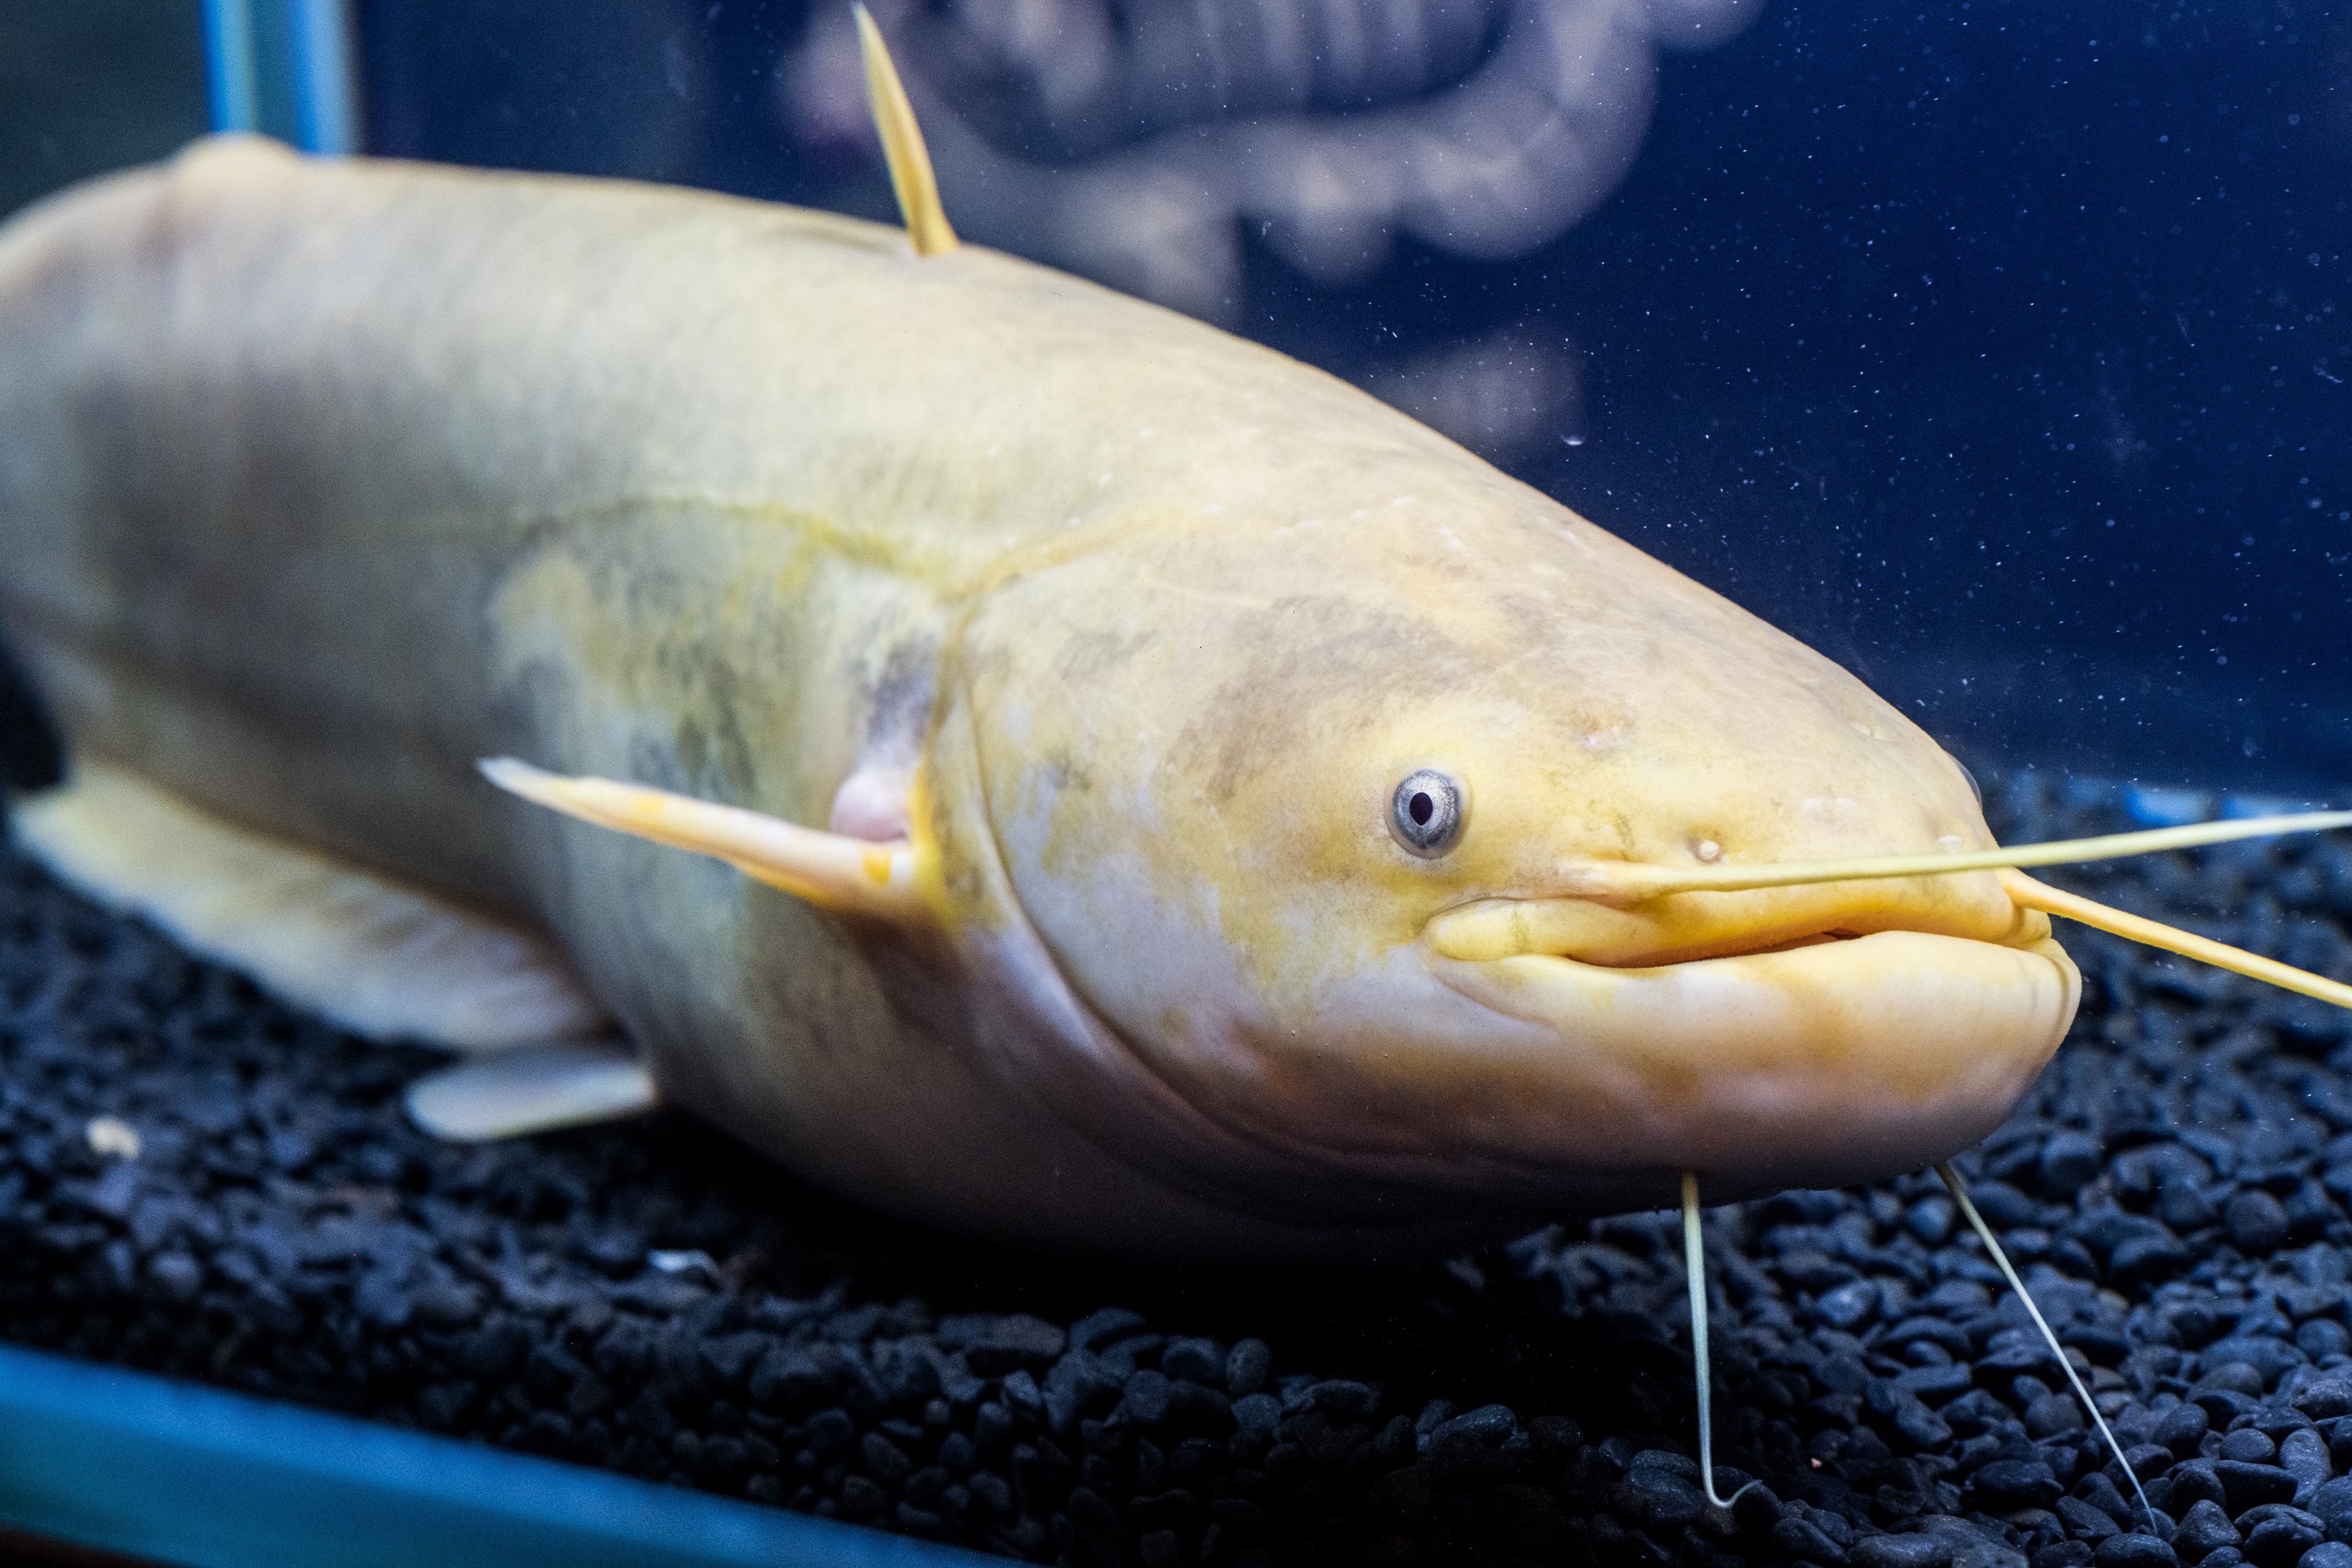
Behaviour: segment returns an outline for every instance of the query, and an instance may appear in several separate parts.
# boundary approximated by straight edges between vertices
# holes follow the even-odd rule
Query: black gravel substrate
[[[1963,1169],[2084,1368],[2159,1513],[2152,1531],[2014,1301],[1930,1177],[1779,1197],[1711,1213],[1719,1461],[1763,1482],[1725,1512],[1697,1491],[1678,1223],[1663,1214],[1556,1226],[1490,1253],[1379,1276],[1167,1277],[1002,1256],[878,1220],[802,1186],[678,1117],[472,1150],[437,1145],[404,1124],[398,1092],[436,1058],[352,1041],[80,899],[11,852],[0,874],[0,1337],[1021,1556],[1076,1564],[1734,1563],[1789,1561],[1863,1568],[2351,1567],[2352,1433],[2352,1035],[2345,1014],[2073,928],[2063,934],[2088,977],[2080,1022],[2036,1092]],[[2058,881],[2351,979],[2352,846],[2294,840],[2088,869]],[[2012,841],[2124,826],[2111,795],[2026,776],[1996,791],[1995,825]]]

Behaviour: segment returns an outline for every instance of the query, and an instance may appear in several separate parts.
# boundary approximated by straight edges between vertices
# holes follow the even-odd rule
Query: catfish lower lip
[[[2063,1040],[2079,998],[2079,971],[2047,936],[2016,946],[1900,930],[1801,948],[1626,970],[1531,953],[1474,963],[1432,955],[1429,967],[1443,983],[1498,1013],[1553,1028],[1576,1062],[1562,1083],[1581,1123],[1621,1126],[1628,1143],[1652,1152],[1659,1164],[1706,1171],[1711,1194],[1842,1185],[1918,1166],[1922,1148],[1962,1150],[1994,1128]]]

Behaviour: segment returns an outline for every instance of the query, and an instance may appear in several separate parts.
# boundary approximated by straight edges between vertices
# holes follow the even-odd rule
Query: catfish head
[[[1711,1197],[1864,1181],[1942,1160],[1993,1130],[2050,1058],[2075,1011],[2080,978],[2039,912],[2018,906],[1992,871],[1626,899],[1612,873],[1989,850],[1994,844],[1966,770],[1893,707],[1829,660],[1548,500],[1489,474],[1451,494],[1394,496],[1325,517],[1159,517],[1127,520],[1115,543],[1007,575],[966,625],[930,787],[941,842],[958,846],[955,881],[1002,901],[971,924],[982,946],[1024,947],[1032,1012],[1071,1041],[1030,1085],[1103,1142],[1234,1207],[1297,1224],[1339,1227],[1671,1205],[1680,1171],[1697,1170]]]

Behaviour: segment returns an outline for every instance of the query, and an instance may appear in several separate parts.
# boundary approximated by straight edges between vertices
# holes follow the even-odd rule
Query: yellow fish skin
[[[1363,393],[1266,350],[1064,276],[971,246],[919,257],[898,231],[784,207],[614,183],[305,159],[234,137],[51,200],[0,233],[0,621],[80,763],[131,773],[197,809],[540,934],[563,954],[673,1101],[823,1185],[903,1216],[1026,1244],[1166,1259],[1394,1255],[1505,1232],[1539,1214],[1669,1205],[1687,1167],[1713,1200],[1919,1169],[1994,1128],[2056,1048],[2079,993],[2075,968],[1993,872],[1605,901],[1580,891],[1579,865],[1735,863],[1980,850],[1993,843],[1962,770],[1920,730],[1838,666]],[[507,757],[561,777],[619,779],[854,841],[841,894],[566,820],[493,789],[476,764]]]

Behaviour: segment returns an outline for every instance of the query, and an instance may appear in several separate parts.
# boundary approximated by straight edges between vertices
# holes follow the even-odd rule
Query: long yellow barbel
[[[2352,827],[2352,811],[2323,811],[2215,821],[2100,836],[1941,854],[1874,856],[1806,862],[1673,866],[1631,862],[1585,861],[1564,867],[1568,894],[1605,902],[1630,904],[1681,893],[1741,891],[1853,880],[1873,880],[2074,863],[2203,846],[2256,837],[2275,836]]]
[[[2016,868],[2072,863],[2352,826],[2352,811],[2320,811],[2217,821],[1948,854],[1858,857],[1838,860],[1675,867],[1625,862],[1583,862],[1567,869],[1570,894],[1622,906],[1677,894],[1738,891],[1851,881],[1995,872],[2011,900],[2021,907],[2067,918],[2116,936],[2228,970],[2336,1006],[2352,1009],[2352,986],[2050,886],[2021,873]]]
[[[2308,972],[2283,962],[2185,931],[2052,887],[2011,870],[2000,874],[2001,884],[2018,905],[2070,919],[2121,937],[2218,967],[2339,1007],[2352,1009],[2352,986]]]

